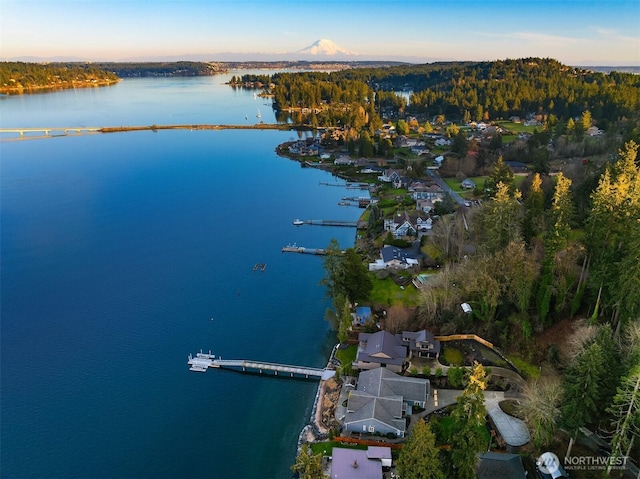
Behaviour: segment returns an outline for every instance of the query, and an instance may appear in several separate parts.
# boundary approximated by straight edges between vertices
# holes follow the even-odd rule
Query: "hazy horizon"
[[[553,58],[565,64],[579,66],[640,66],[640,2],[634,0],[606,1],[544,0],[532,2],[492,2],[490,6],[476,1],[464,1],[453,4],[411,0],[400,3],[376,0],[340,1],[336,0],[297,2],[290,0],[261,1],[198,0],[141,2],[130,0],[94,1],[66,0],[1,0],[0,58],[5,61],[32,58],[36,61],[151,61],[172,60],[223,61],[248,61],[307,60],[401,61],[412,63],[428,63],[436,61],[476,61],[531,57]],[[321,38],[329,39],[354,55],[304,56],[298,52]]]

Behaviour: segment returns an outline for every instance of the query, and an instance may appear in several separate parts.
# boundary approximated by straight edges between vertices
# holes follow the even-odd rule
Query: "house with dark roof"
[[[392,233],[396,238],[400,238],[404,236],[413,236],[417,235],[417,231],[415,226],[412,222],[408,214],[405,211],[404,215],[399,213],[393,217],[389,219],[384,219],[384,230]]]
[[[403,249],[394,246],[386,245],[380,251],[381,258],[374,263],[369,263],[369,270],[372,271],[380,270],[390,268],[403,269],[407,269],[420,264],[421,253],[416,253],[415,251]]]
[[[402,344],[407,346],[409,353],[409,360],[413,357],[433,359],[437,359],[440,353],[440,341],[436,340],[433,334],[425,329],[417,332],[405,331],[400,334],[401,338]]]
[[[412,406],[425,407],[430,390],[430,380],[401,376],[392,372],[386,368],[378,368],[362,372],[359,377],[356,390],[350,392],[344,422],[345,429],[354,432],[390,434],[403,438],[406,430],[406,413]]]
[[[407,407],[416,406],[424,408],[430,391],[430,381],[426,379],[398,375],[385,368],[378,368],[373,370],[363,371],[358,378],[357,390],[372,394],[378,397],[389,397],[400,396]]]
[[[392,456],[390,447],[369,446],[367,450],[363,450],[334,447],[332,451],[331,462],[331,470],[330,477],[333,479],[382,479],[383,475],[382,471],[382,467],[391,467]]]
[[[360,391],[355,390],[350,392],[347,404],[347,410],[344,420],[344,427],[347,431],[374,434],[379,433],[384,435],[392,434],[398,437],[404,437],[406,430],[406,424],[404,403],[401,396],[385,397],[380,397]]]
[[[511,479],[525,479],[527,475],[520,456],[516,454],[489,452],[478,455],[479,459],[476,469],[477,479],[494,479],[498,478]]]
[[[397,336],[386,331],[379,331],[375,333],[360,333],[358,338],[359,342],[356,360],[353,366],[360,370],[367,370],[381,367],[385,367],[396,372],[401,372],[407,357],[407,348]]]

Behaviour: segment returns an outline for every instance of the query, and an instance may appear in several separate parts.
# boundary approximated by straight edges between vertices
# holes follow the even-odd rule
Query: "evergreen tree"
[[[350,248],[342,253],[336,240],[332,239],[327,249],[327,254],[324,260],[325,276],[321,282],[325,287],[328,296],[333,298],[340,297],[346,298],[349,302],[354,303],[358,301],[367,299],[373,285],[369,276],[367,267],[360,256],[354,248]],[[341,308],[342,304],[336,306]]]
[[[630,456],[635,438],[640,438],[640,365],[636,365],[622,381],[618,390],[608,411],[613,416],[612,425],[616,428],[612,440],[612,457]],[[610,461],[607,473],[609,473],[612,465],[615,461]]]
[[[586,242],[591,261],[589,273],[589,287],[593,290],[598,290],[597,295],[603,307],[612,312],[612,317],[616,324],[616,336],[622,323],[637,316],[640,293],[637,262],[640,231],[640,171],[636,163],[638,145],[630,140],[619,153],[619,159],[602,174],[598,185],[592,196],[592,206],[586,225]]]
[[[502,156],[500,156],[494,165],[492,171],[489,176],[485,181],[485,194],[489,197],[494,197],[497,192],[497,187],[499,183],[502,183],[508,187],[510,187],[514,179],[514,175],[509,166],[504,163]]]
[[[400,452],[396,465],[398,474],[402,479],[444,479],[445,476],[442,471],[442,466],[439,457],[439,452],[435,445],[435,436],[430,427],[424,420],[418,420]]]
[[[477,460],[477,454],[487,447],[482,429],[485,425],[485,417],[487,413],[484,403],[484,393],[487,383],[486,371],[482,365],[475,363],[469,375],[467,385],[459,397],[451,415],[454,420],[454,429],[451,440],[451,457],[455,470],[455,476],[459,479],[476,479],[475,469]]]
[[[579,429],[593,422],[597,417],[602,406],[599,402],[601,385],[603,377],[607,373],[602,348],[596,341],[587,347],[575,358],[563,377],[563,399],[561,407],[561,423],[572,435],[567,457],[569,456],[571,447]]]
[[[542,180],[539,173],[535,173],[527,196],[524,202],[526,212],[524,217],[523,232],[524,239],[528,243],[537,235],[544,233],[544,195],[542,189]]]
[[[493,253],[506,247],[511,241],[521,241],[521,213],[522,209],[520,204],[521,194],[517,189],[513,196],[509,193],[509,187],[500,181],[496,186],[495,196],[491,199],[486,201],[478,215],[477,225],[480,229],[479,233],[480,237],[484,238],[482,248],[486,253]]]

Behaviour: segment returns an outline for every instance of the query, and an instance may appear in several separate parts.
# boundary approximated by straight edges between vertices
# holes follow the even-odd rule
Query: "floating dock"
[[[297,377],[312,378],[324,380],[334,377],[336,370],[281,364],[241,359],[239,360],[224,360],[220,358],[216,358],[209,350],[209,354],[201,352],[193,356],[189,353],[188,362],[191,371],[200,372],[206,372],[208,368],[220,368],[236,370],[240,372],[250,372],[263,374],[272,373],[271,375],[281,377]]]

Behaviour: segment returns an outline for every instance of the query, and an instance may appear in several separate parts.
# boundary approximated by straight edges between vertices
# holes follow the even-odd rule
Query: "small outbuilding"
[[[461,185],[463,189],[474,189],[476,188],[476,184],[472,180],[467,178],[461,182]]]

